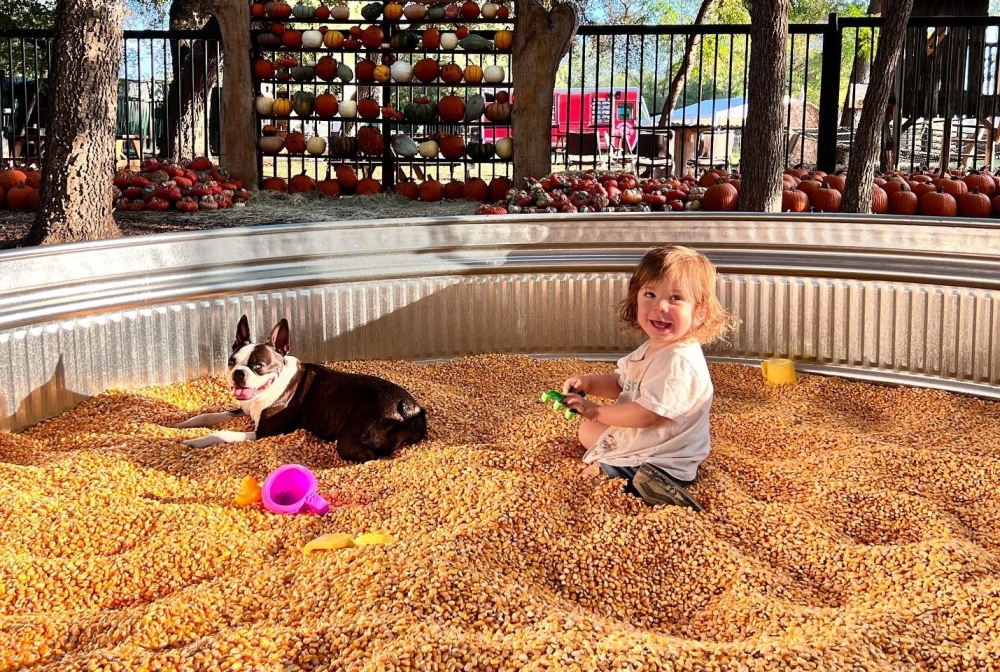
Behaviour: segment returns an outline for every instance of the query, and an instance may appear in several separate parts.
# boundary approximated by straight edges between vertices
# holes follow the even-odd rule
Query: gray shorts
[[[628,484],[626,489],[629,493],[638,496],[638,493],[632,485],[632,480],[637,472],[639,467],[618,467],[602,463],[599,468],[610,478],[623,478],[627,480]],[[697,478],[687,481],[678,479],[672,476],[662,469],[658,469],[662,474],[681,487],[686,487],[696,482]]]

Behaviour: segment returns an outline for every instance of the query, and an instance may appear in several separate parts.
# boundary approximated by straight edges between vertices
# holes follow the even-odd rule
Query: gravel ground
[[[318,196],[273,196],[261,193],[255,196],[245,207],[187,213],[175,211],[159,212],[115,212],[115,218],[123,236],[141,235],[145,234],[292,223],[369,219],[430,217],[473,214],[478,204],[470,201],[445,201],[437,203],[413,202],[392,194],[332,199]],[[26,235],[34,219],[34,213],[0,210],[0,242],[13,241]]]

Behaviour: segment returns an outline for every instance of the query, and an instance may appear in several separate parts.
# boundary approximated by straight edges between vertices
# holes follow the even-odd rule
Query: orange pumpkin
[[[439,143],[439,151],[443,157],[454,160],[462,158],[465,152],[465,144],[463,138],[456,135],[446,134],[441,136]]]
[[[821,187],[813,192],[810,197],[810,200],[814,209],[819,212],[839,212],[842,199],[842,193],[830,187],[825,180]]]
[[[919,198],[911,188],[908,183],[904,181],[900,181],[897,188],[888,195],[888,212],[892,214],[908,215],[912,215],[917,213],[919,206]]]
[[[422,59],[415,64],[413,68],[413,76],[424,83],[429,83],[437,77],[439,72],[439,67],[438,63],[435,59],[427,57]]]
[[[465,102],[461,97],[454,95],[448,95],[441,98],[438,104],[438,113],[441,120],[447,122],[460,122],[464,119],[466,108]]]
[[[314,70],[316,77],[324,81],[330,82],[336,77],[338,66],[337,60],[328,55],[324,55],[318,60]]]
[[[716,183],[707,188],[702,199],[703,208],[708,211],[733,211],[737,208],[739,194],[737,190],[733,185],[716,177]]]
[[[335,167],[335,172],[336,178],[342,190],[347,193],[352,193],[358,182],[358,178],[353,166],[345,164]]]
[[[364,59],[356,63],[356,74],[358,82],[375,82],[374,72],[377,64],[373,61],[369,59]]]
[[[444,186],[444,198],[450,200],[458,200],[464,198],[465,184],[462,180],[453,180]]]
[[[17,185],[7,190],[5,200],[8,208],[12,210],[20,210],[29,208],[29,200],[32,190],[30,187],[25,186],[23,182],[19,182]]]
[[[782,191],[782,212],[806,212],[809,207],[809,197],[802,191],[793,187]]]
[[[482,82],[484,74],[482,69],[479,65],[473,64],[469,64],[465,69],[463,75],[465,80],[470,83],[478,83]]]
[[[288,185],[288,193],[308,193],[312,191],[316,188],[316,181],[304,172],[291,178]]]
[[[438,29],[433,27],[430,27],[425,30],[422,37],[423,48],[430,50],[437,49],[440,45],[440,33]]]
[[[456,27],[455,33],[456,37],[460,40],[465,38],[470,34],[470,30],[467,25],[462,24]]]
[[[396,2],[392,2],[385,5],[383,9],[383,15],[387,20],[394,21],[398,20],[403,14],[403,6]]]
[[[415,182],[408,180],[406,181],[398,182],[394,188],[395,193],[409,200],[417,200],[419,197],[419,187]]]
[[[0,186],[5,192],[15,187],[20,183],[27,183],[27,175],[23,171],[11,168],[13,169],[0,170]]]
[[[335,116],[338,112],[339,106],[339,101],[336,95],[328,91],[317,96],[314,101],[314,113],[321,118],[327,118]]]
[[[455,84],[461,82],[464,75],[461,67],[454,63],[448,63],[441,66],[439,72],[440,79],[444,82],[450,84]]]
[[[513,38],[513,32],[506,30],[496,31],[494,38],[494,44],[497,49],[501,51],[511,50]]]
[[[323,43],[327,48],[336,49],[340,48],[343,44],[345,40],[344,35],[338,30],[334,30],[330,29],[324,34]]]
[[[364,119],[370,120],[375,119],[379,116],[380,110],[380,105],[374,98],[363,98],[358,104],[357,109],[358,115]]]
[[[468,200],[480,202],[485,202],[489,196],[489,188],[487,184],[483,179],[477,177],[469,180],[465,183],[464,197]]]
[[[328,197],[338,197],[341,193],[339,181],[334,178],[328,178],[318,182],[316,188],[318,192]]]
[[[367,177],[358,181],[355,192],[358,195],[371,195],[380,194],[382,190],[381,182],[373,178]]]
[[[426,202],[436,202],[441,201],[444,195],[443,187],[439,181],[432,179],[427,179],[420,184],[418,192],[419,200]]]
[[[253,76],[257,79],[271,79],[275,73],[275,69],[272,61],[262,58],[256,58],[253,64]]]
[[[930,192],[923,195],[920,199],[918,212],[922,215],[941,217],[949,217],[957,215],[957,203],[955,197],[945,191],[943,187],[939,187],[937,191]]]
[[[488,188],[490,201],[499,201],[505,199],[511,187],[511,181],[509,178],[502,176],[498,176],[493,178],[490,182]]]
[[[873,185],[871,211],[875,214],[885,214],[888,210],[888,196],[884,189],[877,185]]]
[[[980,192],[977,186],[974,186],[971,191],[961,195],[957,200],[958,214],[964,217],[981,218],[985,218],[990,216],[992,208],[989,196]]]
[[[302,47],[302,32],[296,29],[286,29],[281,36],[281,42],[284,47],[295,49]]]
[[[265,191],[280,193],[287,193],[287,184],[283,178],[273,176],[262,179],[262,189]]]
[[[362,45],[369,49],[377,49],[381,48],[384,38],[384,34],[380,26],[373,25],[368,27],[362,32],[361,39]]]
[[[300,131],[291,131],[285,137],[285,148],[289,154],[301,154],[305,152],[306,146],[306,140],[304,134]]]
[[[389,82],[391,78],[391,70],[389,65],[382,63],[375,67],[373,75],[376,82],[383,83]]]

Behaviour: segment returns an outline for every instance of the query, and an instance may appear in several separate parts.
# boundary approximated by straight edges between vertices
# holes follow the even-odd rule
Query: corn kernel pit
[[[387,459],[357,465],[340,460],[332,446],[303,433],[195,450],[178,443],[212,430],[169,428],[192,414],[235,407],[222,377],[96,395],[72,410],[19,433],[0,434],[0,670],[158,670],[185,669],[326,670],[845,670],[996,670],[1000,645],[1000,404],[932,390],[887,387],[804,374],[796,386],[769,387],[757,369],[735,364],[711,364],[716,396],[712,417],[713,450],[691,492],[706,508],[700,515],[677,507],[652,508],[622,492],[621,481],[582,477],[576,426],[538,398],[573,373],[612,371],[612,364],[506,355],[480,355],[431,364],[391,361],[335,362],[336,368],[382,376],[409,388],[429,412],[429,439]],[[327,516],[271,514],[257,504],[241,508],[232,501],[245,475],[260,479],[286,462],[308,465],[332,506]],[[386,532],[394,543],[303,553],[304,544],[323,534]],[[249,420],[237,417],[223,428],[250,429]]]

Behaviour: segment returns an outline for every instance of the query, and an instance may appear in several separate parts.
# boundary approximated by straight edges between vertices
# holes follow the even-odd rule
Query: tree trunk
[[[223,49],[224,81],[221,91],[220,119],[225,120],[221,125],[220,151],[218,163],[228,169],[231,176],[242,181],[247,189],[255,189],[259,180],[259,174],[256,147],[256,115],[253,108],[253,87],[251,75],[251,64],[250,17],[249,4],[244,0],[205,0],[205,9],[215,17],[219,24]]]
[[[787,85],[787,52],[789,0],[754,0],[751,7],[750,48],[749,74],[746,88],[748,112],[742,137],[740,168],[743,183],[738,207],[743,211],[780,212],[785,140],[784,136],[785,118],[783,100]]]
[[[542,176],[551,172],[551,124],[556,74],[561,60],[568,51],[579,26],[579,14],[572,4],[555,4],[551,10],[544,9],[537,0],[518,0],[515,15],[514,40],[512,47],[512,81],[516,99],[512,115],[514,186],[521,186],[525,178]]]
[[[871,212],[873,179],[879,146],[879,134],[887,110],[888,100],[901,53],[907,25],[915,0],[898,0],[887,4],[883,15],[884,23],[879,35],[878,45],[872,69],[873,75],[867,91],[858,129],[853,141],[851,166],[848,172],[841,207],[841,212],[866,213]]]
[[[55,49],[53,75],[49,86],[52,107],[49,115],[42,169],[45,178],[41,185],[39,211],[25,241],[29,245],[46,244],[117,237],[120,233],[114,220],[110,177],[115,171],[115,137],[118,72],[122,51],[124,4],[115,0],[59,0],[53,43]]]
[[[179,153],[186,150],[188,157],[195,155],[197,147],[204,146],[206,155],[210,150],[204,131],[209,110],[208,94],[217,83],[218,53],[215,49],[206,49],[204,41],[171,40],[173,78],[169,87],[166,106],[167,117],[157,142],[160,156],[164,158],[180,158]],[[206,11],[203,0],[173,0],[170,9],[170,30],[195,30],[203,28],[218,28],[218,21]]]
[[[693,51],[701,41],[701,34],[691,33],[686,40],[685,51],[680,66],[671,81],[667,97],[662,108],[658,126],[666,127],[679,97],[682,82],[686,81],[693,63]],[[716,0],[703,0],[695,19],[693,26],[703,26],[708,13]]]

